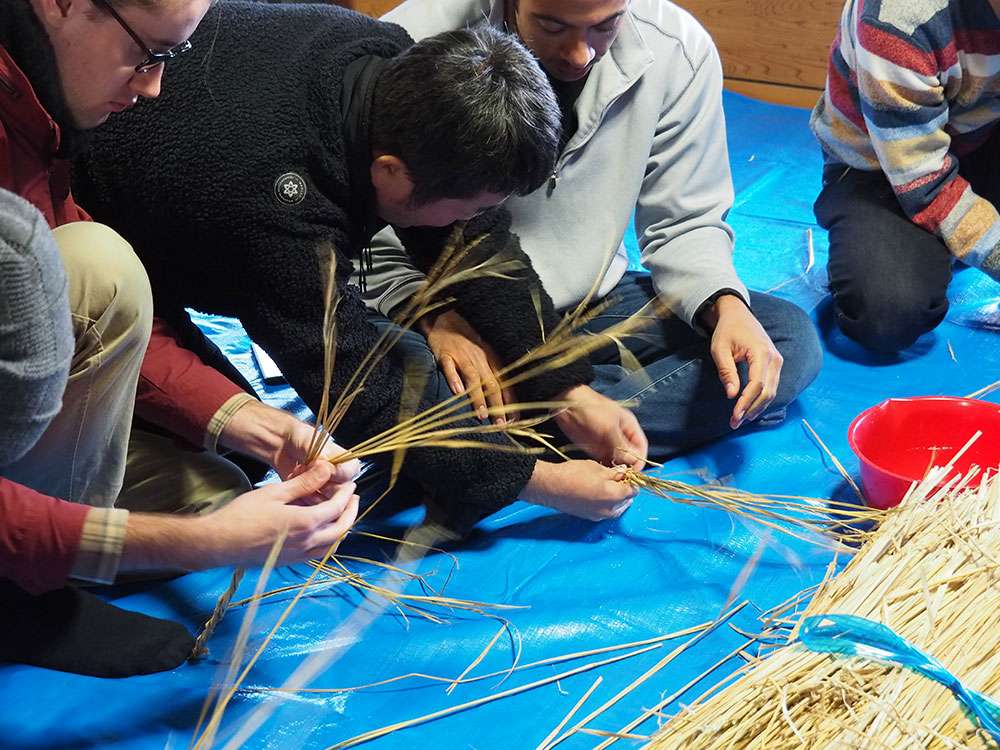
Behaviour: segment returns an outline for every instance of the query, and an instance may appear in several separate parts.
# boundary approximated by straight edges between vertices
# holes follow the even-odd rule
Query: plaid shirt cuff
[[[220,407],[212,417],[207,427],[204,444],[205,449],[214,453],[218,451],[218,442],[222,432],[235,413],[246,404],[257,401],[256,397],[244,392],[232,396]]]
[[[114,508],[91,508],[87,515],[82,528],[78,552],[69,576],[76,580],[102,584],[112,584],[116,578],[124,548],[129,510]]]

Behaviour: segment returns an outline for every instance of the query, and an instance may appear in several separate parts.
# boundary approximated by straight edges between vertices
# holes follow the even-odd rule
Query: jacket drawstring
[[[359,272],[359,288],[363,295],[367,293],[367,281],[366,274],[373,272],[373,253],[370,243],[366,243],[362,250]]]

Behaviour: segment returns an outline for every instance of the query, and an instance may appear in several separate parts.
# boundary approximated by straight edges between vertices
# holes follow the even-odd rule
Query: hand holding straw
[[[873,509],[839,501],[786,495],[756,494],[729,487],[713,485],[694,485],[626,469],[624,473],[626,482],[665,499],[682,504],[719,509],[798,539],[836,548],[854,545],[867,541],[880,524],[892,515],[892,510]]]

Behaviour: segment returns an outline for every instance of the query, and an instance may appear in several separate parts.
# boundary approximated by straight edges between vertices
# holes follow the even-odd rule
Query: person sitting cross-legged
[[[563,413],[559,426],[574,443],[600,442],[574,419],[604,397],[629,403],[649,441],[648,454],[657,461],[755,423],[780,422],[787,407],[815,377],[822,361],[818,338],[809,318],[791,302],[747,290],[733,267],[734,232],[725,219],[733,201],[722,106],[722,73],[718,54],[708,34],[686,11],[666,0],[408,0],[385,16],[419,38],[481,22],[516,33],[538,58],[558,98],[563,129],[558,158],[546,183],[527,195],[511,197],[506,203],[515,232],[560,313],[573,308],[597,285],[593,302],[609,305],[584,328],[597,334],[659,298],[674,314],[622,342],[631,357],[611,342],[592,357],[597,377],[566,394],[576,405]],[[499,403],[504,398],[494,376],[496,359],[488,337],[457,310],[426,316],[412,348],[441,364],[455,390],[475,385],[482,405]],[[390,230],[381,232],[373,247],[374,271],[366,273],[369,305],[389,315],[407,300],[422,280]],[[634,212],[643,272],[629,271],[624,239]]]

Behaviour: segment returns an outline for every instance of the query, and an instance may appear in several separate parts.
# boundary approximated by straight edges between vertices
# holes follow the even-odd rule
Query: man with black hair
[[[391,223],[400,233],[414,261],[426,270],[438,256],[455,222],[464,221],[465,238],[485,237],[475,250],[480,259],[500,252],[523,262],[512,278],[478,278],[450,288],[454,307],[490,338],[503,362],[512,362],[542,340],[535,304],[540,302],[544,331],[559,321],[527,258],[521,253],[504,212],[492,209],[510,195],[530,193],[548,177],[558,147],[560,111],[535,59],[512,37],[491,29],[449,32],[414,45],[403,29],[337,7],[230,2],[213,6],[193,40],[196,48],[174,74],[172,89],[158,100],[118,118],[95,138],[88,158],[79,165],[78,190],[93,213],[121,228],[149,270],[158,311],[180,329],[191,330],[185,307],[240,317],[250,336],[267,350],[308,405],[316,411],[324,394],[324,277],[332,247],[337,255],[337,349],[331,393],[340,394],[389,321],[367,313],[357,286],[348,284],[352,258],[361,258],[374,232]],[[413,449],[407,453],[401,474],[423,494],[432,519],[459,533],[518,497],[595,519],[620,515],[635,494],[611,463],[643,464],[646,440],[629,412],[606,398],[584,412],[557,417],[591,442],[591,453],[604,461],[548,462],[492,449],[510,446],[504,435],[480,435],[484,449]],[[373,371],[337,431],[338,442],[350,446],[397,424],[403,385],[399,349]],[[521,401],[549,401],[590,380],[589,364],[577,361],[518,386]],[[451,395],[437,369],[430,374],[419,407],[428,407]]]
[[[734,203],[722,102],[722,67],[712,39],[689,13],[668,0],[408,0],[385,16],[419,38],[481,22],[516,33],[538,58],[556,92],[562,116],[563,133],[559,156],[545,187],[507,202],[513,227],[558,310],[572,309],[598,284],[595,299],[610,305],[585,327],[596,334],[659,298],[674,313],[622,342],[627,354],[616,346],[605,347],[591,358],[597,372],[593,389],[574,390],[570,400],[593,401],[595,391],[630,404],[649,440],[649,455],[657,461],[755,423],[780,423],[787,407],[815,377],[822,361],[818,338],[809,318],[797,306],[772,296],[748,291],[733,266],[734,233],[725,216]],[[457,391],[471,383],[486,383],[482,403],[499,403],[487,337],[455,310],[447,310],[421,321],[426,356],[437,359]],[[422,280],[389,230],[373,242],[374,271],[368,271],[367,302],[386,315],[406,301]],[[634,218],[643,271],[630,270],[624,239]]]

